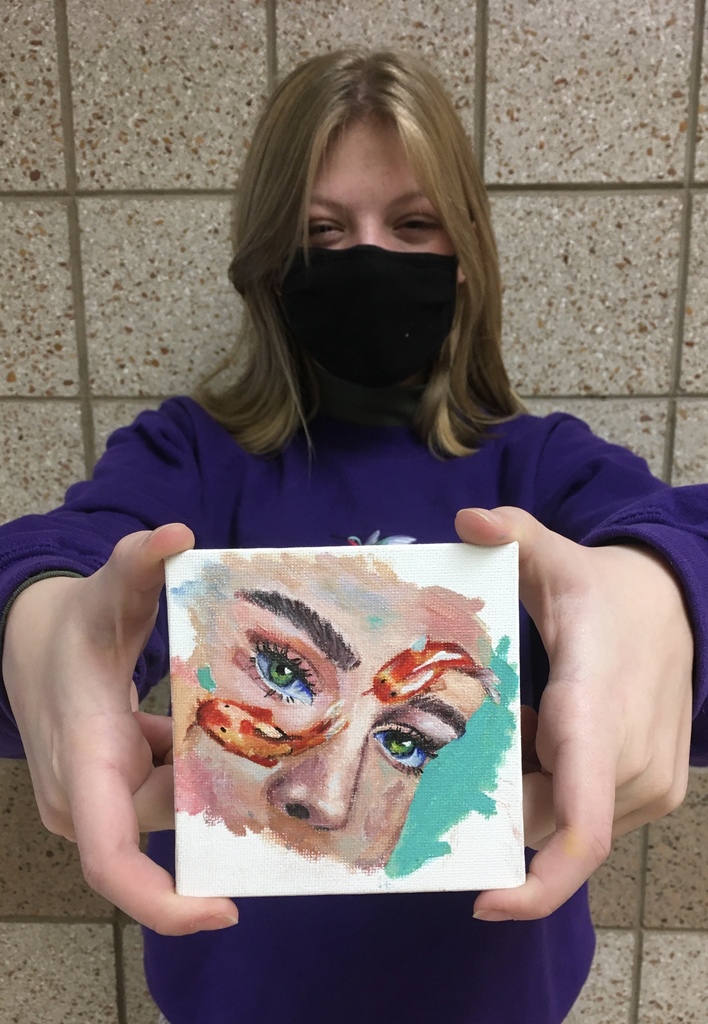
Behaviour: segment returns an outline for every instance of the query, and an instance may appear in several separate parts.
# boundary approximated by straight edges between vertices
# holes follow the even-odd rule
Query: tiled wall
[[[3,517],[52,506],[70,481],[88,470],[111,429],[163,395],[189,390],[229,346],[240,312],[226,279],[230,200],[259,105],[277,77],[308,54],[354,41],[420,50],[447,82],[480,156],[492,196],[505,278],[505,353],[514,381],[534,410],[568,409],[586,418],[597,431],[642,453],[657,473],[679,485],[708,479],[708,125],[708,69],[702,0],[433,0],[3,0],[0,21],[0,499]],[[140,973],[138,929],[83,886],[72,847],[41,831],[23,764],[0,766],[0,1022],[154,1022]],[[666,821],[623,839],[592,885],[600,942],[595,972],[577,1010],[579,1020],[596,1024],[662,1024],[707,1020],[704,998],[708,968],[707,774],[694,773],[686,805]]]

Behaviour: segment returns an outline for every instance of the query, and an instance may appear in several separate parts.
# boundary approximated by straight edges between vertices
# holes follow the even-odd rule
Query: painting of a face
[[[400,578],[385,561],[287,552],[275,556],[260,552],[244,562],[225,557],[204,567],[199,578],[172,595],[187,606],[194,634],[193,652],[187,659],[172,658],[177,809],[224,823],[235,837],[255,833],[315,861],[327,856],[365,873],[385,866],[398,840],[421,776],[444,748],[460,739],[483,702],[497,699],[496,681],[490,666],[492,643],[479,613],[484,602],[438,586],[418,586]]]

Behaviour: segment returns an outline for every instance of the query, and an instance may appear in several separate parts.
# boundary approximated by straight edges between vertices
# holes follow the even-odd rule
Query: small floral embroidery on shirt
[[[416,543],[416,538],[404,535],[392,535],[388,537],[381,537],[381,531],[376,529],[367,539],[362,541],[358,536],[352,535],[346,538],[347,543],[351,546],[376,545],[405,544],[411,544]]]

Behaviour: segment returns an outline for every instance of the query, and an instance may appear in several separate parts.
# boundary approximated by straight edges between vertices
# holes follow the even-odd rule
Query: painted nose
[[[291,763],[272,781],[267,793],[268,801],[285,815],[302,821],[319,830],[335,830],[344,828],[347,824],[356,792],[362,755],[361,747],[355,751],[350,743],[344,743],[346,732],[322,747],[305,754],[293,757]]]

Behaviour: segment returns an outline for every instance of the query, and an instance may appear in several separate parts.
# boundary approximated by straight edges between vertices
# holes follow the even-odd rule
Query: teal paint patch
[[[216,689],[216,684],[211,673],[210,667],[208,665],[197,669],[196,673],[200,686],[208,692],[213,693]]]
[[[504,637],[494,652],[489,666],[499,681],[500,703],[496,704],[487,698],[469,721],[464,736],[448,744],[426,765],[415,792],[401,835],[385,867],[386,874],[393,879],[408,875],[429,861],[451,853],[450,844],[440,838],[473,811],[489,818],[496,814],[496,802],[491,794],[496,790],[498,772],[503,756],[511,745],[516,729],[515,716],[508,705],[519,695],[519,679],[517,671],[507,660],[510,643],[509,637]]]

